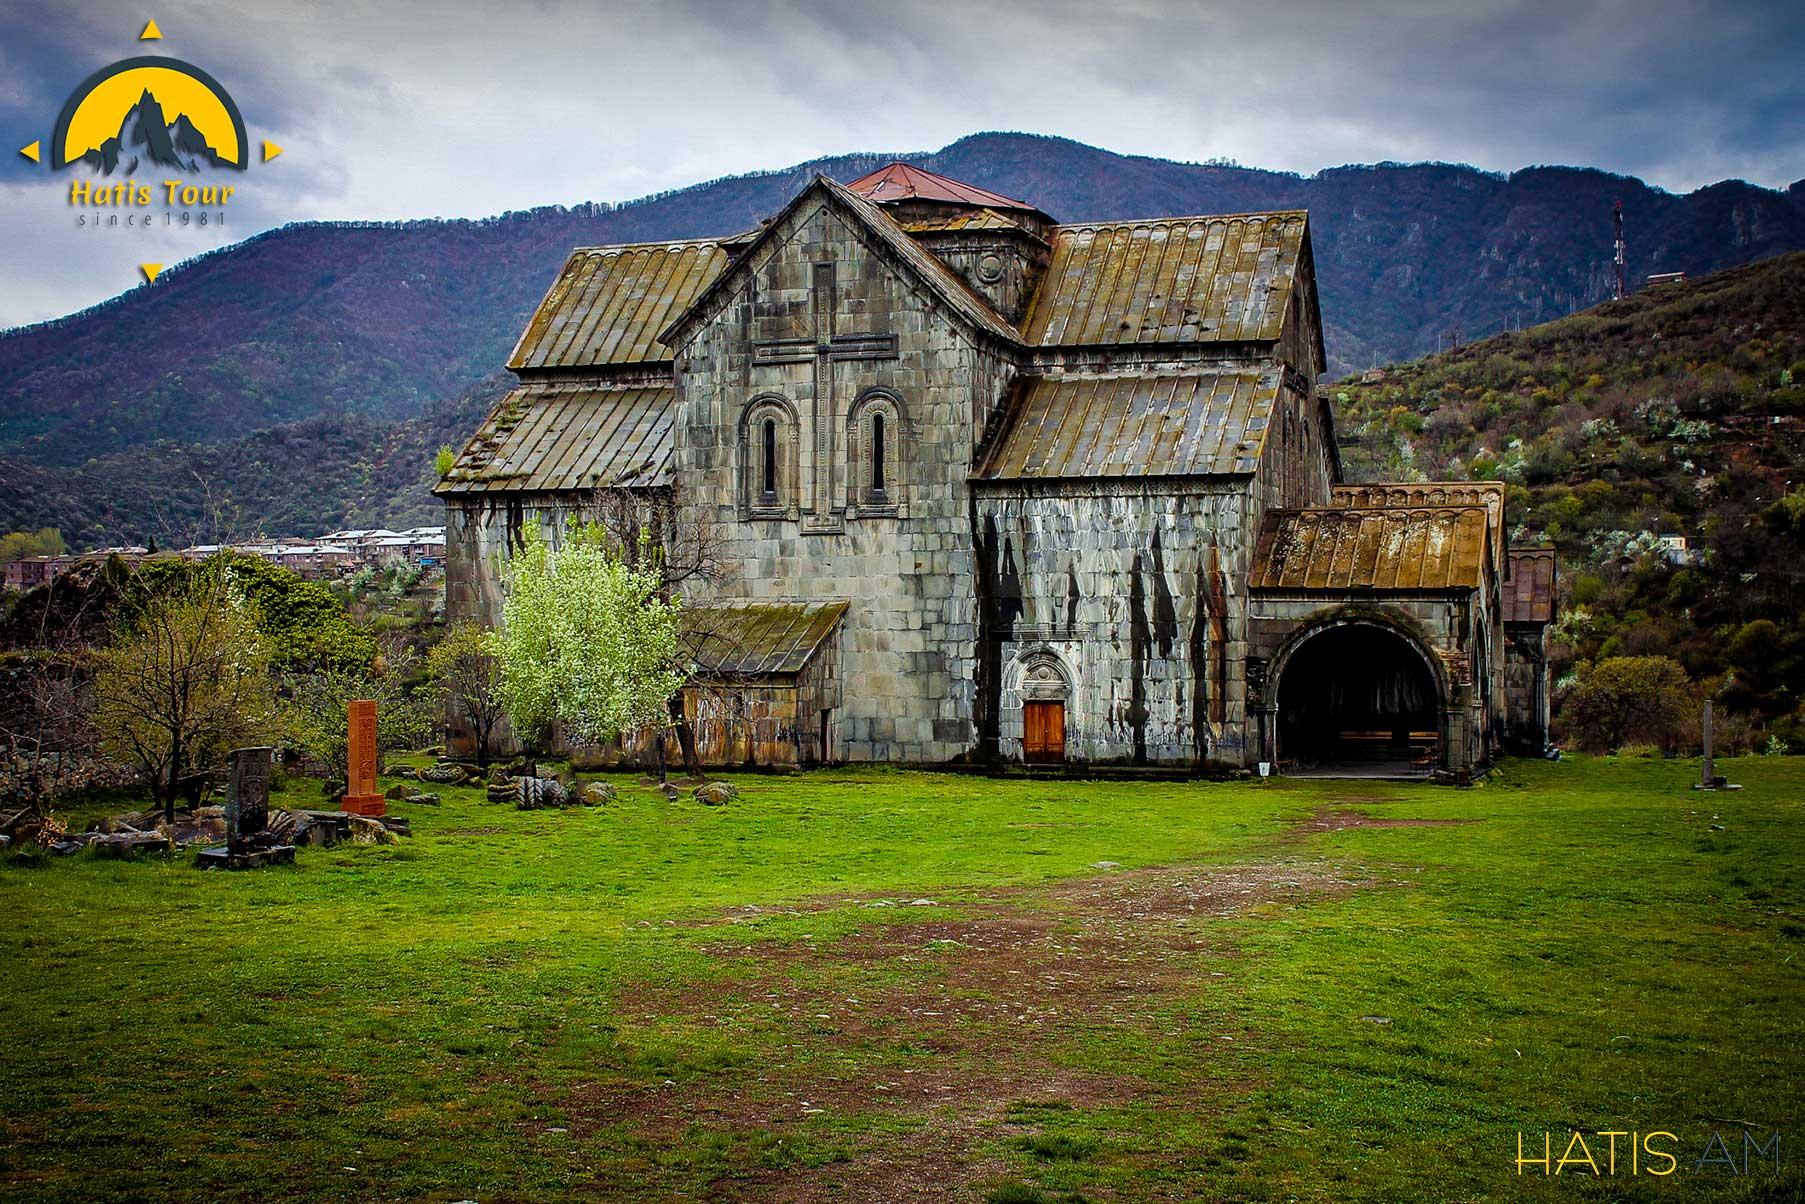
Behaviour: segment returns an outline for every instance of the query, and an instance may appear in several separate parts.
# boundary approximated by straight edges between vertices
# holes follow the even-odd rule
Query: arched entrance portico
[[[1325,622],[1300,635],[1274,664],[1276,758],[1281,772],[1405,775],[1428,775],[1444,763],[1445,695],[1440,666],[1413,636],[1388,622],[1350,617]]]

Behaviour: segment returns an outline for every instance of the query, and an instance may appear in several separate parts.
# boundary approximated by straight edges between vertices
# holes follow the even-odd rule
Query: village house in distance
[[[382,568],[402,562],[425,570],[443,566],[445,551],[443,526],[429,526],[397,532],[384,529],[341,530],[309,540],[287,539],[192,545],[165,554],[198,561],[226,552],[258,557],[308,578],[317,579],[344,575],[366,568]],[[159,555],[141,545],[25,558],[6,563],[0,582],[7,590],[22,591],[46,585],[83,564],[106,561],[111,556],[131,563]]]
[[[897,162],[846,185],[819,176],[760,228],[732,238],[576,249],[507,361],[521,383],[488,417],[436,491],[446,504],[448,614],[491,624],[499,618],[504,558],[528,521],[558,529],[601,495],[666,501],[681,531],[705,535],[720,551],[725,579],[688,602],[735,638],[710,640],[689,705],[704,758],[716,763],[825,761],[1142,763],[1466,774],[1509,745],[1540,752],[1548,732],[1544,636],[1553,592],[1553,553],[1508,548],[1503,486],[1490,483],[1344,483],[1330,404],[1315,388],[1325,365],[1308,215],[1294,212],[1060,224],[1034,206]]]

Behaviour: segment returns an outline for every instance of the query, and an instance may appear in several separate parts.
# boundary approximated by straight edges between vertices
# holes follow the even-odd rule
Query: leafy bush
[[[1610,752],[1631,744],[1650,744],[1669,754],[1688,744],[1695,727],[1692,685],[1681,665],[1664,656],[1612,657],[1591,668],[1581,668],[1576,684],[1563,701],[1559,717],[1568,737],[1590,752]]]
[[[1095,1140],[1087,1137],[1064,1134],[1033,1134],[1017,1139],[1017,1147],[1044,1161],[1079,1161],[1089,1158],[1096,1152],[1097,1144]]]

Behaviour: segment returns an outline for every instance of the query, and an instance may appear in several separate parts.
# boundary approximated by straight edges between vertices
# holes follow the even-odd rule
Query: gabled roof
[[[1079,346],[1185,342],[1277,341],[1283,331],[1301,262],[1308,261],[1308,220],[1303,210],[1231,216],[1204,216],[1059,226],[1054,231],[1052,262],[1023,321],[1023,338],[1030,346]]]
[[[726,268],[729,256],[718,240],[694,240],[649,244],[627,244],[574,250],[517,344],[506,366],[515,372],[668,361],[673,358],[672,350],[657,341],[658,332]]]
[[[1279,367],[1267,366],[1190,375],[1030,376],[1018,378],[1011,390],[1005,428],[976,475],[980,481],[1132,476],[1188,476],[1255,472],[1283,378]]]
[[[799,673],[836,628],[850,605],[846,600],[816,601],[732,600],[686,610],[686,649],[705,676],[760,676]]]
[[[695,295],[690,304],[656,337],[668,347],[680,346],[690,326],[708,312],[719,296],[785,224],[790,217],[813,198],[821,196],[900,260],[911,273],[953,312],[976,329],[1008,343],[1020,343],[1020,334],[995,312],[986,301],[936,257],[926,251],[875,205],[821,174],[764,225],[752,242],[721,272]]]
[[[443,496],[493,492],[533,492],[620,487],[652,487],[670,483],[674,386],[630,387],[536,382],[510,392],[490,413],[433,493]]]
[[[938,201],[963,205],[1038,212],[1037,207],[897,160],[844,185],[848,190],[875,203],[889,203],[910,200]]]
[[[1468,591],[1483,588],[1490,549],[1487,513],[1482,507],[1403,509],[1322,508],[1267,512],[1248,578],[1251,590],[1285,592],[1431,592]]]
[[[1554,619],[1557,567],[1556,550],[1552,547],[1541,546],[1514,550],[1510,553],[1511,579],[1503,588],[1502,607],[1504,622],[1546,624]]]

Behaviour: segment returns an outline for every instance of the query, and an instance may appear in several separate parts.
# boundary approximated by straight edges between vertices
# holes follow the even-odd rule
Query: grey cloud
[[[1733,175],[1780,187],[1805,173],[1805,88],[1795,67],[1805,46],[1805,7],[1793,4],[1716,5],[1688,0],[1498,0],[1483,4],[1392,0],[1356,5],[1323,0],[1185,3],[1180,0],[997,0],[978,6],[919,0],[617,0],[610,3],[440,4],[178,0],[158,6],[167,50],[212,69],[239,98],[254,138],[275,137],[289,152],[267,170],[252,170],[230,237],[293,219],[480,215],[539,204],[622,199],[714,177],[855,150],[931,149],[983,128],[1056,133],[1119,151],[1194,160],[1218,157],[1294,171],[1383,159],[1466,161],[1496,171],[1544,162],[1594,165],[1685,190]],[[45,129],[65,91],[94,65],[131,52],[142,14],[113,1],[55,0],[9,20],[0,119],[7,130]],[[133,247],[75,240],[56,205],[31,202],[45,175],[11,156],[0,187],[26,189],[0,215],[0,239],[22,250],[6,270],[33,282],[0,294],[0,322],[29,320],[100,299],[134,279]]]

